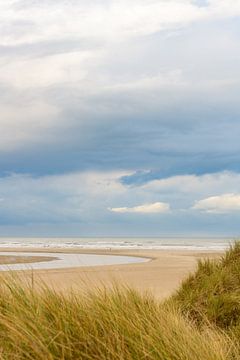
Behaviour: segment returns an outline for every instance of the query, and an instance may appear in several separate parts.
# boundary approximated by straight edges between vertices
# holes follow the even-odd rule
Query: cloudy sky
[[[225,235],[240,236],[240,21],[240,0],[13,0],[0,0],[0,236],[124,236]]]

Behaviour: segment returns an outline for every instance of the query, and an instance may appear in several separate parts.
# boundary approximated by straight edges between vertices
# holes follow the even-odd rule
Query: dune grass
[[[163,304],[158,301],[150,294],[141,294],[131,289],[114,287],[108,291],[103,288],[97,291],[79,294],[72,293],[67,295],[56,293],[43,285],[40,291],[35,291],[31,284],[27,285],[12,276],[2,278],[0,282],[0,359],[73,360],[71,359],[122,360],[138,359],[155,360],[235,360],[240,359],[240,352],[237,338],[240,334],[235,330],[239,324],[239,255],[240,245],[236,244],[219,262],[211,261],[203,261],[199,263],[198,270],[183,285],[176,295]]]
[[[230,333],[235,334],[240,344],[240,242],[236,242],[219,260],[203,260],[199,261],[197,271],[184,281],[181,287],[173,297],[173,301],[179,305],[185,315],[186,315],[199,326],[204,325],[208,322]]]

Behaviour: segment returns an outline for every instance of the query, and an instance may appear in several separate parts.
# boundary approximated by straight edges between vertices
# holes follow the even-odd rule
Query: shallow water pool
[[[52,269],[71,268],[76,267],[95,266],[114,265],[129,264],[144,263],[150,260],[147,258],[129,256],[111,255],[80,254],[61,253],[29,252],[0,252],[0,256],[13,256],[17,258],[22,256],[41,257],[52,257],[56,259],[46,261],[26,263],[4,264],[0,265],[0,271],[21,270],[31,270]]]

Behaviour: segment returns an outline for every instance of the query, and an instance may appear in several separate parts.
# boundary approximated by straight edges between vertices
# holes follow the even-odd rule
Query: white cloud
[[[232,172],[225,171],[217,173],[200,175],[182,175],[174,176],[162,179],[153,180],[147,183],[142,185],[143,191],[156,192],[161,191],[169,193],[169,192],[174,193],[176,190],[178,193],[182,193],[186,195],[194,196],[194,194],[201,195],[210,195],[217,192],[220,193],[228,191],[230,189],[235,192],[240,192],[240,174]]]
[[[159,73],[155,76],[147,76],[131,81],[114,84],[112,86],[103,88],[103,91],[114,93],[115,92],[119,93],[129,91],[129,92],[133,91],[152,90],[156,90],[160,88],[166,89],[169,86],[182,86],[186,85],[182,76],[182,73],[180,69],[177,69],[166,72]]]
[[[102,64],[102,55],[114,52],[113,48],[118,41],[126,43],[129,37],[131,48],[134,44],[132,37],[140,37],[163,30],[174,30],[198,21],[240,15],[240,0],[230,1],[210,1],[207,7],[199,7],[190,0],[175,1],[155,0],[118,0],[85,2],[76,0],[70,1],[4,1],[0,1],[0,43],[5,51],[0,63],[1,67],[0,81],[22,88],[45,86],[69,82],[82,82],[90,71],[89,63],[93,62]],[[171,82],[179,81],[181,69],[177,67],[151,76],[139,77],[120,84],[113,83],[113,90],[128,88],[150,87]],[[12,56],[11,50],[16,46],[28,45],[32,43],[39,52],[39,56],[31,56],[31,46],[27,57],[20,53],[18,57]],[[83,50],[80,45],[80,50],[72,52],[68,48],[69,54],[63,53],[70,40],[79,44],[90,44],[95,42],[95,46],[89,50]],[[44,55],[44,49],[49,47],[55,49],[54,45],[60,41],[62,42],[59,53],[48,56]],[[89,79],[82,86],[84,92],[89,83]],[[106,85],[106,79],[104,84],[99,84],[100,90]],[[99,77],[98,73],[94,73],[93,78]],[[221,47],[224,40],[221,35]],[[93,80],[93,89],[97,84]],[[10,51],[9,56],[6,49]]]
[[[98,57],[97,51],[83,51],[75,52],[77,51],[64,54],[59,54],[37,58],[24,58],[20,57],[17,59],[13,58],[8,61],[4,58],[0,60],[0,65],[3,70],[0,75],[0,82],[8,84],[18,89],[48,87],[52,85],[64,84],[68,83],[72,84],[79,83],[84,80],[87,74],[87,69],[92,58],[96,61]]]
[[[156,203],[145,204],[133,207],[123,207],[113,208],[109,208],[110,211],[118,213],[165,213],[169,211],[171,209],[170,208],[169,204],[161,202],[154,202]]]
[[[213,0],[205,7],[199,7],[190,0],[173,0],[169,1],[161,0],[118,0],[89,2],[81,1],[7,1],[0,1],[0,27],[1,43],[4,45],[15,44],[32,43],[38,41],[88,37],[101,38],[116,41],[123,38],[149,34],[166,29],[173,29],[184,26],[194,21],[198,21],[226,17],[236,16],[240,14],[240,0],[231,1]],[[26,21],[26,19],[31,19],[31,21]]]
[[[26,104],[22,103],[14,103],[0,104],[0,114],[1,112],[0,125],[1,138],[0,147],[0,152],[10,151],[32,144],[52,141],[52,139],[49,130],[54,128],[59,121],[58,118],[59,111],[55,106],[39,101],[33,100]]]
[[[141,35],[147,35],[166,28],[175,28],[208,15],[207,9],[201,9],[194,5],[189,1],[151,1],[133,0],[130,2],[126,0],[113,0],[109,2],[104,1],[88,5],[84,2],[75,1],[67,2],[30,2],[18,1],[14,7],[12,3],[4,4],[0,4],[0,16],[1,24],[0,28],[1,40],[2,45],[30,43],[37,41],[67,39],[88,37],[112,40],[116,41],[123,38]],[[25,19],[31,19],[31,24],[27,23]]]
[[[230,194],[225,194],[217,196],[213,196],[197,201],[193,207],[193,209],[198,210],[205,212],[212,213],[227,213],[236,211],[240,211],[240,194],[228,193]]]
[[[156,65],[151,54],[147,58],[148,46],[145,36],[163,30],[175,31],[196,22],[240,15],[240,1],[209,1],[209,6],[199,7],[191,0],[159,0],[144,0],[76,1],[62,1],[0,0],[0,83],[13,99],[9,116],[8,104],[0,105],[0,129],[3,139],[0,145],[0,151],[18,148],[30,143],[37,144],[39,139],[46,140],[53,125],[60,128],[57,112],[67,113],[75,110],[75,123],[87,123],[90,116],[101,115],[101,119],[112,111],[112,122],[114,122],[119,112],[124,115],[134,111],[142,114],[148,106],[152,111],[168,108],[170,102],[173,109],[175,100],[180,99],[182,95],[188,96],[198,90],[202,82],[216,94],[219,89],[238,82],[237,65],[226,62],[227,78],[222,68],[218,69],[218,60],[215,65],[217,76],[212,78],[213,70],[210,63],[225,57],[221,54],[232,54],[231,58],[239,59],[234,49],[238,49],[238,41],[228,31],[224,30],[225,37],[217,31],[210,42],[203,31],[194,43],[199,43],[198,51],[191,51],[193,58],[189,55],[185,45],[178,48],[178,39],[174,46],[177,57],[172,57],[173,49],[168,50],[168,42],[157,37],[155,41],[156,57]],[[32,94],[32,98],[19,107],[14,101],[27,92]],[[215,57],[209,55],[209,50],[216,47],[220,49]],[[191,68],[194,73],[196,67],[199,74],[198,79],[191,79]],[[201,69],[205,73],[210,65],[210,76],[201,76]],[[68,127],[71,120],[65,115],[64,121]],[[162,64],[158,57],[164,48]],[[239,92],[226,92],[232,97]],[[193,44],[187,42],[187,49],[192,48]],[[39,128],[46,128],[45,135]],[[163,114],[157,118],[165,119]],[[81,140],[85,136],[80,134]],[[203,64],[206,58],[207,65]]]

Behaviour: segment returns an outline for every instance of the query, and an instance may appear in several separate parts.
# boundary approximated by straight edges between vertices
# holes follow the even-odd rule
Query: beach
[[[142,292],[149,291],[159,298],[164,299],[174,292],[189,273],[195,270],[198,260],[202,258],[215,258],[220,256],[221,252],[217,251],[177,250],[112,250],[102,250],[96,249],[92,250],[66,249],[50,249],[54,253],[60,253],[106,255],[115,255],[148,258],[147,262],[131,264],[127,264],[100,266],[85,266],[69,268],[41,270],[27,271],[19,271],[18,274],[23,280],[34,278],[34,283],[37,289],[39,283],[43,281],[47,285],[57,291],[63,292],[74,291],[83,291],[104,287],[109,288],[115,285],[122,285],[131,287]],[[9,251],[24,252],[34,252],[41,253],[44,260],[44,254],[50,250],[31,248],[32,249],[20,248],[12,249],[2,248],[0,251],[5,252]],[[20,258],[21,262],[27,261],[26,257]]]

